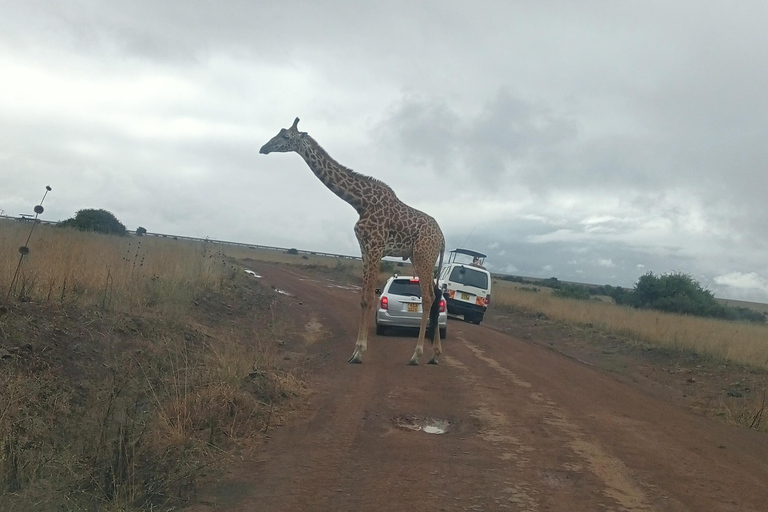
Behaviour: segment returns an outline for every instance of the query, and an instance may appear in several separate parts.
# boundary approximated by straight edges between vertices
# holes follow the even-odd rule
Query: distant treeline
[[[548,287],[555,290],[554,294],[559,297],[586,300],[596,296],[609,296],[618,304],[644,309],[652,309],[672,313],[760,323],[766,323],[766,314],[748,308],[728,306],[718,301],[710,290],[705,289],[688,274],[676,273],[658,275],[648,272],[639,278],[633,289],[607,285],[601,286],[565,283],[553,277],[546,279],[533,279],[516,276],[496,276],[497,279]]]

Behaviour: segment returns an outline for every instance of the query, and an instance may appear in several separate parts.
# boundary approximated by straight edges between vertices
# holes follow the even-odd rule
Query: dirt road
[[[270,511],[326,510],[331,511],[482,510],[546,511],[768,511],[768,436],[698,416],[652,397],[596,369],[484,327],[450,319],[440,366],[427,365],[429,345],[420,367],[406,366],[416,341],[412,334],[372,336],[362,365],[349,365],[346,361],[353,349],[359,308],[359,294],[283,266],[254,265],[266,283],[295,295],[312,331],[320,324],[325,334],[308,348],[316,356],[310,383],[315,391],[308,409],[275,432],[256,459],[231,468],[228,484],[219,486],[197,510]],[[416,429],[427,421],[438,427],[451,423],[446,434],[432,434]]]

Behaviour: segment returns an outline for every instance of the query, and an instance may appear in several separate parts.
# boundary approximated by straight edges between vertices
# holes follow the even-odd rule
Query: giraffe
[[[277,152],[295,152],[299,154],[322,183],[339,197],[350,204],[360,214],[354,230],[361,249],[363,268],[363,282],[361,302],[361,314],[357,338],[350,363],[362,363],[362,355],[367,349],[367,340],[375,302],[374,288],[378,276],[380,261],[385,256],[401,257],[405,260],[410,258],[419,279],[422,297],[422,317],[417,345],[408,365],[417,365],[422,354],[425,336],[429,334],[433,347],[433,355],[428,364],[437,364],[441,352],[440,333],[437,327],[438,303],[441,297],[441,290],[433,282],[433,270],[435,262],[439,258],[438,268],[442,267],[445,242],[441,229],[432,217],[403,203],[389,186],[374,178],[358,173],[339,164],[311,137],[297,128],[300,118],[296,118],[290,128],[281,130],[259,150],[262,155]]]

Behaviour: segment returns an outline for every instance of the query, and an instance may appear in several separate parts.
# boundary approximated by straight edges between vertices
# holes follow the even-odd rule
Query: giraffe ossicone
[[[290,128],[281,130],[259,150],[263,155],[275,152],[296,152],[302,157],[313,172],[332,192],[351,205],[359,213],[359,219],[353,228],[361,248],[363,267],[363,281],[361,303],[361,315],[355,348],[349,363],[362,363],[362,354],[366,351],[368,336],[371,326],[375,301],[374,291],[381,259],[385,256],[401,257],[405,260],[410,258],[420,282],[423,312],[417,344],[409,364],[417,365],[422,354],[424,341],[428,325],[433,347],[433,355],[429,362],[436,365],[441,352],[440,331],[437,327],[438,315],[437,304],[441,297],[441,290],[433,282],[433,271],[435,263],[439,258],[438,269],[442,266],[445,241],[441,230],[434,218],[402,202],[388,185],[379,180],[356,172],[339,164],[308,134],[298,130],[298,116]]]

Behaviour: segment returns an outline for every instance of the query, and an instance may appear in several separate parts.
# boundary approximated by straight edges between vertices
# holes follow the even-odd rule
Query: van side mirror
[[[382,289],[380,288],[376,288],[375,290],[375,294],[377,295],[381,295],[382,293]]]

